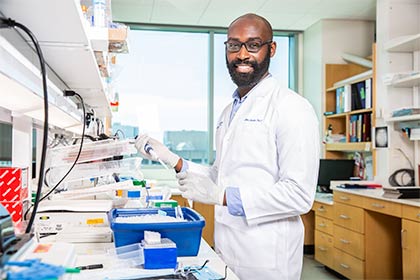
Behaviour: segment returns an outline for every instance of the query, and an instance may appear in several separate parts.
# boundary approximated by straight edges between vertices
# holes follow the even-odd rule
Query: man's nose
[[[247,49],[246,48],[245,44],[242,44],[240,49],[238,53],[237,52],[237,57],[242,60],[247,59],[245,58],[249,58],[249,53]]]

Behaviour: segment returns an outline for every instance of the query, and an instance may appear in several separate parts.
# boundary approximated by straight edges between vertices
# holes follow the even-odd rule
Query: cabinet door
[[[333,237],[330,235],[317,230],[315,230],[315,260],[331,268],[333,267],[333,252],[334,248],[333,243]]]
[[[404,219],[402,221],[402,244],[403,266],[403,279],[420,279],[420,253],[420,223],[415,222]]]

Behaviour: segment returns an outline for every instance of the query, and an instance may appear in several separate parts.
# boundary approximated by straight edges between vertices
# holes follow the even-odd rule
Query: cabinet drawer
[[[411,220],[420,222],[420,207],[411,206],[407,205],[403,205],[402,208],[402,217]]]
[[[343,192],[338,191],[334,190],[333,197],[334,202],[338,202],[343,203],[350,205],[361,207],[363,207],[363,198],[360,196]]]
[[[361,208],[347,205],[340,203],[336,203],[334,206],[334,223],[343,227],[360,233],[364,233],[364,210]]]
[[[315,201],[312,208],[315,212],[317,216],[318,215],[332,220],[334,215],[333,210],[333,205],[326,204]]]
[[[364,245],[364,235],[341,227],[336,225],[334,227],[334,247],[339,249],[349,254],[358,258],[358,259],[365,260]]]
[[[364,261],[358,259],[340,250],[336,249],[334,251],[333,269],[343,275],[350,279],[364,279]]]
[[[332,219],[327,219],[327,218],[316,215],[315,216],[315,229],[331,235],[333,235],[333,223]]]
[[[333,237],[317,230],[315,230],[315,260],[331,268],[333,267],[333,252],[334,248],[333,243]]]
[[[363,206],[365,209],[385,214],[398,217],[401,217],[401,211],[402,213],[401,207],[402,209],[401,204],[383,200],[365,197],[363,200],[364,204]]]

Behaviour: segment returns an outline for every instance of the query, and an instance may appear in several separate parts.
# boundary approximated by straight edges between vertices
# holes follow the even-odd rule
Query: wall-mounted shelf
[[[1,107],[8,109],[14,114],[21,114],[43,121],[44,116],[43,111],[43,94],[41,86],[41,76],[38,69],[28,60],[22,55],[6,40],[0,36],[0,59],[3,63],[0,63],[0,89]],[[64,129],[81,124],[83,119],[81,111],[77,109],[77,106],[70,100],[65,98],[60,89],[55,86],[49,79],[47,83],[48,87],[49,111],[50,116],[49,121],[51,124]]]
[[[372,143],[370,142],[356,142],[354,143],[327,143],[325,146],[326,151],[339,151],[348,152],[361,151],[370,152],[372,149]]]
[[[372,78],[373,70],[371,69],[366,71],[348,78],[343,80],[337,81],[339,82],[334,83],[334,88],[342,87],[343,86],[347,84],[354,84],[368,79]],[[327,91],[329,90],[328,88]]]
[[[40,43],[46,61],[49,65],[64,81],[70,88],[77,91],[85,100],[86,104],[94,108],[99,116],[111,116],[111,111],[103,79],[100,74],[94,54],[92,44],[100,49],[104,44],[105,38],[100,36],[108,36],[105,31],[90,30],[83,18],[82,12],[80,6],[80,1],[76,0],[34,0],[30,1],[20,0],[5,0],[0,2],[0,11],[7,17],[9,17],[27,26],[35,35]],[[93,43],[89,40],[88,34],[95,34]]]
[[[348,153],[361,152],[374,152],[372,147],[371,136],[371,127],[373,126],[374,104],[375,95],[373,86],[374,84],[374,75],[373,70],[354,64],[325,64],[325,81],[324,110],[329,113],[323,116],[324,129],[332,128],[331,134],[337,136],[342,136],[346,138],[344,143],[341,138],[339,142],[328,142],[332,139],[326,139],[324,158],[348,158]],[[356,98],[354,104],[352,98]],[[345,88],[340,91],[339,88]],[[330,112],[339,112],[333,114]]]
[[[395,117],[391,117],[386,120],[388,122],[394,122],[411,121],[420,120],[420,114],[415,114],[411,115]]]
[[[406,77],[396,80],[392,82],[391,86],[395,87],[406,88],[415,87],[420,85],[420,73],[418,74],[412,75],[408,77]]]
[[[385,45],[385,50],[389,52],[410,52],[419,51],[420,49],[420,34],[416,34],[414,35],[402,36],[395,38],[391,40],[387,43]]]

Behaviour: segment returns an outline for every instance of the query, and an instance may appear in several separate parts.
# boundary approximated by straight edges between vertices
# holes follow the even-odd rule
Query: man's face
[[[251,87],[257,84],[268,70],[270,61],[270,52],[265,52],[267,53],[260,64],[256,59],[250,59],[242,60],[238,58],[233,59],[229,62],[228,56],[226,56],[226,62],[228,70],[233,81],[238,87]]]
[[[266,43],[270,41],[271,37],[268,33],[264,24],[260,21],[248,19],[240,19],[229,27],[227,43],[232,42],[235,44],[248,43],[249,46],[241,45],[239,51],[229,51],[228,45],[226,48],[226,64],[233,81],[239,88],[244,87],[254,87],[268,72],[269,65],[271,56],[273,56],[275,51],[275,43]],[[260,49],[256,52],[252,48],[252,42],[258,42],[260,45]]]

